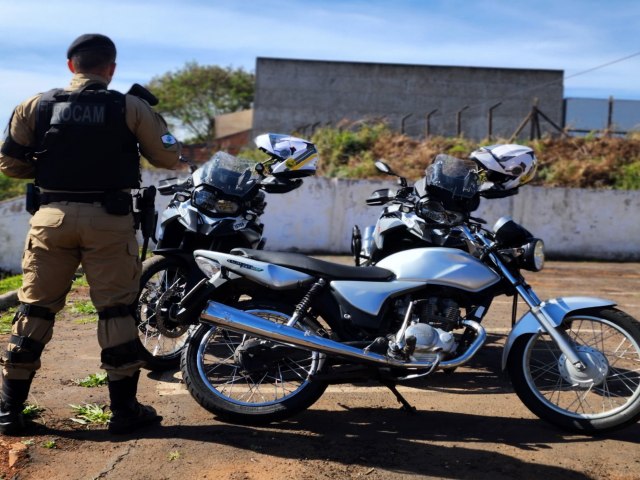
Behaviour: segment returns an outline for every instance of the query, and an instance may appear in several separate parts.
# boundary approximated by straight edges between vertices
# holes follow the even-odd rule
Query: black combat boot
[[[162,421],[162,416],[158,415],[156,411],[153,407],[142,405],[136,399],[138,381],[140,373],[139,370],[134,376],[115,381],[109,381],[108,386],[110,395],[112,416],[109,423],[108,429],[111,434],[123,434],[130,433],[140,427]]]
[[[0,403],[0,433],[6,435],[21,435],[25,429],[25,421],[23,413],[24,407],[29,391],[32,379],[24,380],[7,379],[2,378],[2,391]]]

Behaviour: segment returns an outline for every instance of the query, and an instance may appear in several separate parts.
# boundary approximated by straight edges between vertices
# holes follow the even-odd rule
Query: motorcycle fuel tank
[[[473,292],[478,292],[500,281],[500,276],[476,258],[464,251],[458,249],[434,247],[432,248],[420,248],[402,251],[391,255],[378,262],[377,266],[392,271],[395,275],[397,281],[420,282],[457,288]]]

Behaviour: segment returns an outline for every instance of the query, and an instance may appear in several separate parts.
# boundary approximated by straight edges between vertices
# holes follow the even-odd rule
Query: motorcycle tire
[[[580,372],[570,363],[546,333],[529,334],[523,335],[516,340],[509,354],[507,368],[516,394],[531,411],[539,417],[567,431],[592,434],[609,432],[637,422],[640,417],[640,324],[628,314],[613,308],[599,308],[570,313],[563,323],[564,331],[583,359],[590,358],[592,367],[588,372]]]
[[[174,322],[178,303],[185,294],[185,287],[189,271],[188,265],[179,258],[157,255],[146,259],[143,263],[139,294],[136,302],[135,317],[141,346],[140,351],[141,358],[145,363],[145,368],[152,371],[161,372],[179,368],[181,353],[191,332],[196,329],[196,325],[182,325]]]
[[[321,397],[327,386],[325,382],[313,380],[312,376],[323,370],[325,356],[321,354],[270,341],[261,340],[207,324],[201,324],[190,338],[181,360],[181,370],[185,385],[195,400],[203,407],[225,421],[253,425],[263,424],[282,420],[308,408]],[[279,323],[286,323],[293,312],[293,307],[272,301],[248,300],[235,305],[240,309]],[[321,327],[314,321],[305,317],[298,322],[299,327],[317,333]]]

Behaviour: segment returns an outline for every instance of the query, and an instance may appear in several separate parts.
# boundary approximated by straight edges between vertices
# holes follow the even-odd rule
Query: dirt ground
[[[160,376],[144,373],[139,386],[139,400],[154,405],[164,417],[162,424],[122,438],[110,436],[104,427],[85,427],[72,422],[71,404],[108,403],[107,387],[87,388],[77,386],[73,381],[99,371],[99,351],[95,335],[95,323],[79,323],[79,315],[66,308],[57,321],[54,338],[43,353],[43,367],[36,376],[29,400],[46,409],[26,437],[0,437],[0,479],[201,479],[232,480],[312,479],[484,479],[598,479],[621,480],[640,479],[640,424],[603,438],[567,434],[537,419],[521,404],[500,369],[501,348],[510,324],[510,298],[498,299],[487,319],[488,344],[470,364],[450,375],[441,372],[399,390],[418,410],[413,415],[401,410],[392,393],[384,388],[347,385],[332,387],[311,409],[285,422],[261,428],[227,424],[217,420],[194,401],[181,384],[178,372],[169,372]],[[527,275],[541,298],[575,295],[588,295],[612,299],[633,316],[640,319],[640,264],[550,262],[544,272]],[[13,468],[8,466],[9,450],[17,446],[27,453]],[[69,298],[70,304],[86,298],[86,288],[77,288]],[[0,336],[0,342],[6,344],[7,336]]]

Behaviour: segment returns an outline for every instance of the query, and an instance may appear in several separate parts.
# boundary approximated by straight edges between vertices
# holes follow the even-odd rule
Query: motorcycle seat
[[[301,254],[285,252],[279,252],[259,250],[243,248],[235,248],[229,253],[289,268],[316,276],[321,276],[326,279],[335,280],[388,281],[394,277],[393,272],[382,268],[373,266],[363,267],[350,266],[321,260]]]

